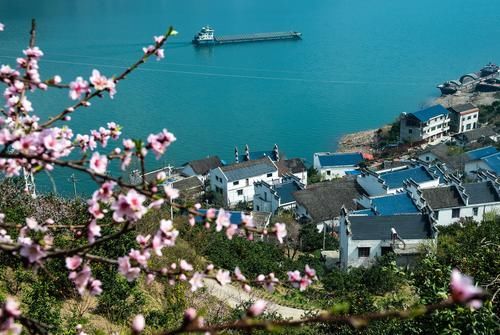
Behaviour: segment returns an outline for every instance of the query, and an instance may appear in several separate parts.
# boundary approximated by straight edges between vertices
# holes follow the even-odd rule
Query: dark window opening
[[[364,257],[369,257],[370,253],[370,247],[358,247],[358,256],[359,258]]]
[[[455,208],[457,209],[452,209],[452,218],[459,218],[460,216],[460,208]]]

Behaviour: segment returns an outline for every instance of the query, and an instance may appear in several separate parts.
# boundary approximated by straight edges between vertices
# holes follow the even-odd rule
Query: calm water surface
[[[247,142],[252,150],[268,150],[277,142],[286,155],[303,157],[310,161],[314,151],[334,150],[340,136],[349,132],[378,127],[393,120],[399,113],[413,111],[437,95],[436,84],[478,69],[489,61],[500,62],[500,1],[484,0],[430,0],[408,1],[378,0],[308,0],[253,0],[175,1],[89,0],[81,1],[59,0],[0,0],[0,22],[6,23],[6,31],[0,34],[0,63],[13,62],[27,42],[30,18],[38,19],[38,44],[45,52],[42,75],[59,74],[68,81],[78,75],[89,76],[92,69],[97,68],[107,75],[117,74],[141,54],[141,49],[171,24],[181,33],[166,47],[167,59],[159,63],[151,61],[120,84],[115,100],[94,101],[92,109],[78,111],[73,118],[76,131],[85,132],[114,119],[124,126],[124,134],[129,137],[141,137],[165,127],[177,134],[178,140],[164,160],[148,162],[151,169],[167,162],[176,165],[214,153],[230,162],[235,144],[242,149]],[[194,48],[189,41],[204,24],[211,24],[220,35],[257,32],[295,30],[303,32],[303,40],[218,46],[213,48]],[[63,91],[34,97],[38,113],[44,116],[53,115],[70,102]],[[72,192],[67,173],[57,173],[54,178],[60,193]],[[78,192],[89,192],[92,186],[82,179]],[[46,179],[40,178],[40,188],[48,187]]]

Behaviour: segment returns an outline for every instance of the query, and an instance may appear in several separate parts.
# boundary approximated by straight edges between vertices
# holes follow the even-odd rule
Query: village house
[[[465,153],[469,161],[465,165],[465,172],[468,176],[472,177],[481,169],[485,170],[490,171],[499,175],[500,171],[500,155],[497,149],[491,146],[486,146],[488,147],[484,147],[469,151]]]
[[[218,156],[213,156],[202,159],[195,160],[188,162],[184,164],[181,173],[186,176],[196,176],[200,181],[204,183],[208,178],[210,170],[223,166],[222,162]]]
[[[464,146],[468,146],[472,144],[479,143],[483,143],[487,144],[488,142],[495,143],[497,142],[499,137],[498,133],[493,125],[487,125],[489,126],[480,127],[464,133],[458,134],[454,136],[456,140],[460,145]]]
[[[452,152],[457,147],[452,147],[445,143],[440,143],[440,144],[429,146],[424,150],[417,155],[417,158],[421,161],[427,163],[440,164],[444,164],[444,170],[448,171],[452,173],[462,174],[465,167],[465,163],[469,160],[467,156],[463,153],[457,152]]]
[[[391,169],[376,171],[376,172],[366,169],[362,170],[362,174],[357,177],[357,182],[365,191],[370,196],[377,196],[381,195],[394,194],[402,191],[404,187],[404,182],[408,180],[412,180],[419,184],[421,188],[435,187],[444,182],[444,173],[436,166],[429,167],[423,164],[418,164],[414,165],[407,165]]]
[[[293,196],[293,193],[304,189],[304,186],[298,178],[293,175],[284,176],[279,183],[273,184],[269,184],[264,181],[258,181],[254,183],[255,193],[253,199],[253,209],[258,212],[260,211],[273,213],[274,214],[278,212],[278,210],[290,210],[296,207],[296,202]]]
[[[295,192],[293,195],[297,203],[295,209],[299,222],[310,222],[316,224],[319,230],[322,230],[324,225],[331,227],[337,227],[339,223],[340,210],[344,206],[349,209],[356,209],[357,205],[354,200],[364,194],[362,188],[358,185],[354,179],[339,179],[331,181],[313,184],[309,185],[307,189]]]
[[[268,156],[260,159],[246,161],[216,168],[211,170],[209,175],[210,181],[210,186],[211,190],[221,195],[226,206],[232,207],[241,202],[252,202],[254,195],[254,182],[263,181],[269,184],[279,182],[278,170],[274,162]]]
[[[305,165],[303,160],[299,158],[294,158],[290,159],[286,159],[280,160],[275,163],[278,168],[279,176],[283,178],[284,176],[292,175],[298,178],[303,185],[307,185],[308,180],[307,177],[307,168]]]
[[[414,200],[418,207],[431,214],[437,225],[445,226],[450,225],[462,219],[471,219],[478,222],[482,221],[486,213],[497,212],[500,210],[500,185],[495,180],[494,176],[484,173],[480,173],[480,181],[472,183],[461,183],[457,178],[451,178],[452,185],[434,188],[421,189],[414,183],[408,183],[407,189],[412,195]]]
[[[200,201],[203,195],[205,190],[203,182],[196,176],[192,176],[186,178],[180,179],[171,183],[172,187],[176,189],[180,192],[180,198],[184,200]]]
[[[318,153],[314,153],[313,158],[313,166],[322,177],[323,180],[329,180],[343,177],[347,174],[358,174],[356,172],[359,168],[360,163],[364,161],[363,153],[340,153],[320,152]]]
[[[412,113],[404,113],[401,115],[400,126],[400,141],[412,143],[424,141],[430,143],[438,143],[445,139],[450,128],[449,123],[450,122],[449,111],[441,105],[437,105]]]
[[[447,109],[450,111],[450,128],[452,132],[457,133],[464,133],[472,130],[478,128],[479,108],[478,108],[470,103],[465,103],[467,104],[462,104],[453,106]]]
[[[377,215],[364,215],[350,213],[344,208],[341,213],[339,233],[340,249],[340,265],[342,269],[346,270],[352,267],[369,267],[375,262],[376,258],[392,252],[396,255],[396,261],[399,266],[411,266],[421,251],[424,245],[434,243],[436,235],[432,220],[428,215],[414,214],[391,215],[387,216]]]

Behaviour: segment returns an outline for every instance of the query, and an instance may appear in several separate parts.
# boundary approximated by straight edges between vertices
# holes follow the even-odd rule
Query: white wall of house
[[[471,113],[463,115],[459,115],[458,129],[458,133],[463,133],[474,129],[477,128],[478,124],[478,118],[479,112],[474,112],[476,113]]]
[[[475,160],[465,163],[465,169],[464,169],[467,176],[471,176],[475,174],[473,173],[480,169],[489,170],[490,170],[490,168],[484,161],[480,160]]]
[[[351,165],[349,166],[325,167],[323,167],[319,169],[318,170],[321,175],[323,180],[333,180],[331,179],[341,178],[345,176],[347,171],[357,170],[358,168],[357,166]]]
[[[227,179],[223,172],[220,168],[216,168],[216,169],[211,170],[209,175],[210,185],[210,189],[214,192],[219,194],[223,196],[223,200],[226,205],[227,203]]]
[[[500,212],[500,203],[493,203],[489,204],[484,204],[472,205],[460,207],[455,208],[455,214],[452,208],[434,210],[434,216],[436,219],[436,225],[446,226],[450,225],[460,220],[460,218],[470,218],[478,222],[482,222],[484,217],[485,213],[496,212],[496,213]]]
[[[181,173],[187,176],[197,176],[199,180],[203,183],[209,178],[208,175],[200,175],[196,174],[196,173],[189,164],[182,169]]]
[[[213,191],[221,193],[227,206],[233,206],[242,201],[247,202],[252,202],[255,193],[254,188],[254,183],[258,181],[264,181],[270,184],[279,180],[277,169],[271,173],[255,176],[240,180],[229,182],[221,169],[217,168],[218,169],[211,170],[210,177],[211,188]],[[222,189],[222,193],[216,188],[218,187]]]
[[[275,213],[280,205],[279,198],[276,196],[274,191],[262,184],[254,184],[254,188],[253,207],[254,211],[259,211],[264,212]]]
[[[307,171],[301,171],[303,172],[294,173],[293,175],[299,179],[301,183],[307,186],[307,182],[308,180],[307,175]]]

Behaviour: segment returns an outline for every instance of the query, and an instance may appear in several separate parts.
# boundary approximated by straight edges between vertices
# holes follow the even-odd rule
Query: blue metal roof
[[[492,155],[498,152],[497,148],[490,146],[486,146],[488,147],[484,147],[466,152],[467,157],[472,160],[478,160],[483,158],[484,157]]]
[[[293,193],[302,189],[295,182],[287,182],[289,183],[284,183],[276,185],[275,188],[276,192],[277,192],[280,199],[281,204],[292,203],[290,202],[295,202],[295,200],[293,196]]]
[[[372,201],[372,206],[376,211],[378,215],[388,215],[402,214],[421,213],[407,193],[401,193],[397,194],[388,196],[373,198]]]
[[[230,213],[230,220],[231,224],[235,224],[239,226],[242,222],[242,215],[241,217],[242,212],[240,211],[226,211],[226,213]],[[199,216],[197,216],[196,215],[195,220],[198,223],[202,223],[204,222],[203,217]],[[206,209],[200,209],[197,211],[205,215],[207,211]],[[217,209],[215,215],[217,216],[219,212]]]
[[[436,179],[422,166],[411,168],[390,172],[386,172],[379,175],[380,178],[385,181],[386,185],[391,189],[403,187],[403,182],[407,180],[411,179],[417,183],[420,183],[428,181],[435,180]]]
[[[363,157],[361,153],[333,153],[331,154],[318,155],[319,161],[322,167],[345,166],[355,166],[363,161]]]
[[[441,115],[446,115],[450,112],[449,111],[441,105],[436,105],[431,107],[412,113],[411,114],[422,122],[426,122],[431,119]]]
[[[482,162],[483,161],[488,165],[489,169],[490,170],[494,172],[495,174],[500,175],[500,153],[498,153],[482,158]]]
[[[370,209],[363,209],[365,210],[360,210],[354,211],[350,214],[357,215],[373,216],[376,214]]]

